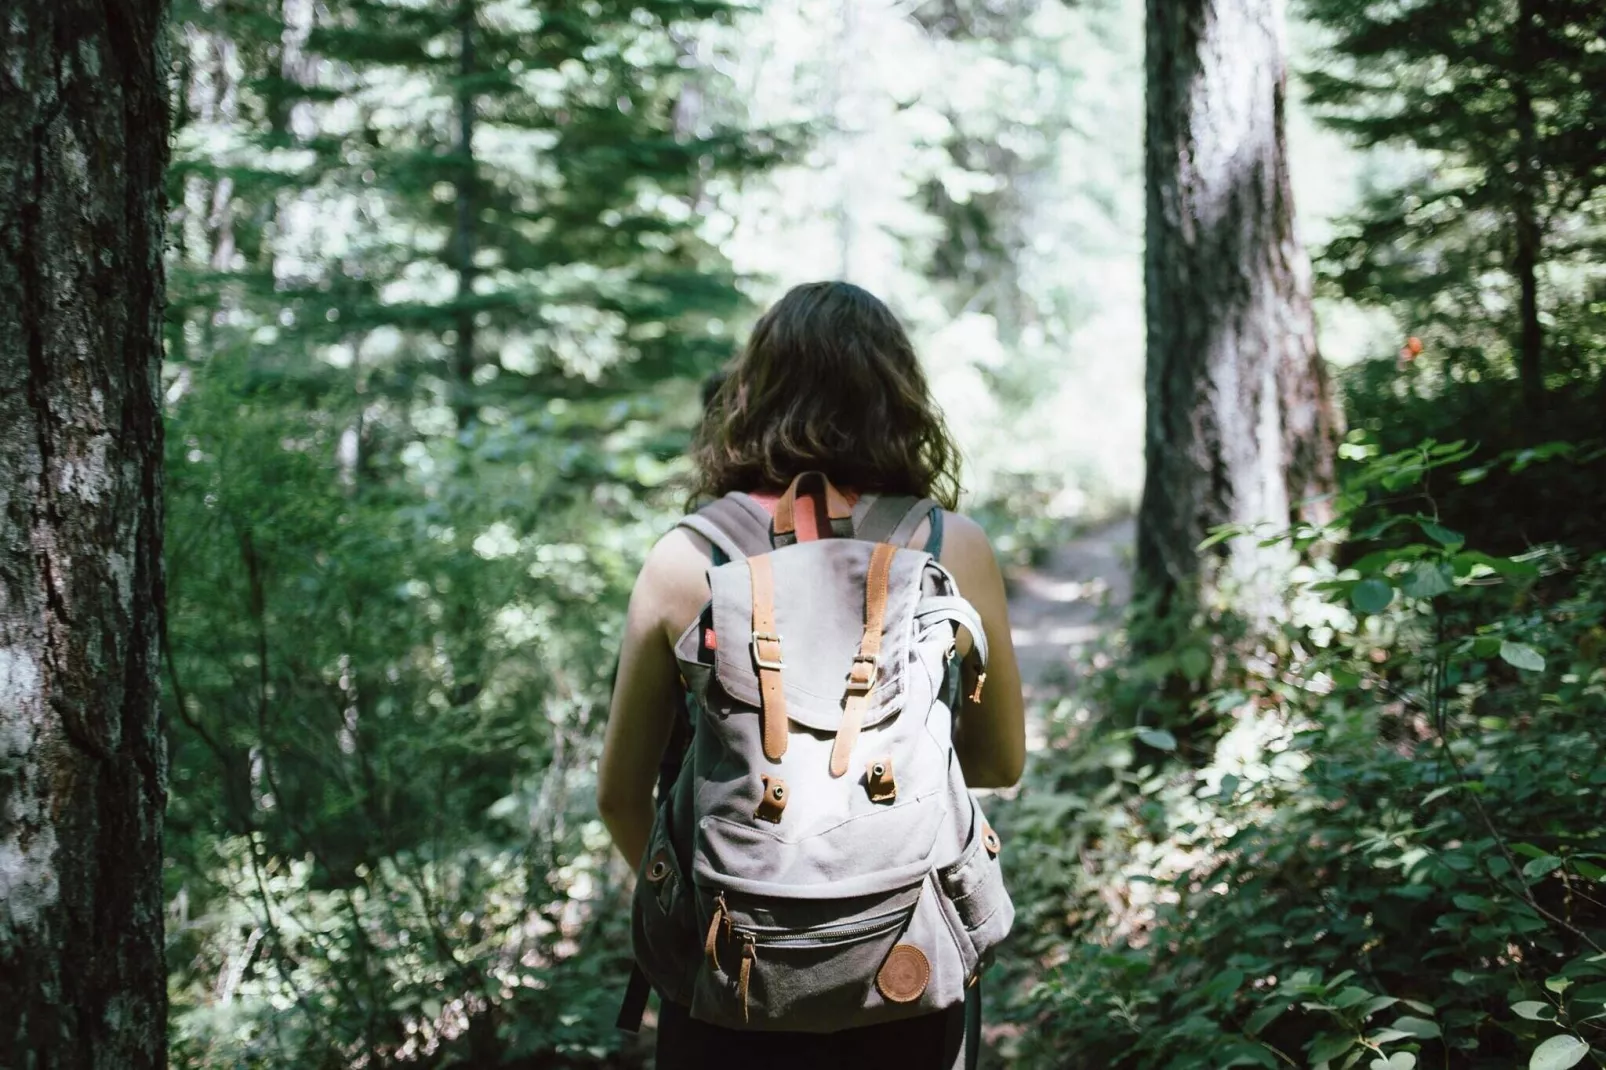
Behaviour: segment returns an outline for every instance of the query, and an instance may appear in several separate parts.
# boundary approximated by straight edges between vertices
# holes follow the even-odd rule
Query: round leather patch
[[[892,1002],[901,1003],[912,1002],[920,997],[926,988],[930,975],[930,965],[925,955],[918,948],[908,944],[898,944],[889,953],[877,975],[877,987],[883,997]]]

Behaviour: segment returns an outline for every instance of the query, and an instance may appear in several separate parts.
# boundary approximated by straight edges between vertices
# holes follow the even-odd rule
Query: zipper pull
[[[738,985],[742,1006],[744,1024],[749,1022],[749,986],[752,967],[756,956],[754,937],[750,934],[744,933],[739,974]]]
[[[982,691],[988,675],[984,671],[978,672],[973,690],[969,697],[970,703],[980,703],[982,698]]]
[[[715,907],[707,932],[704,945],[705,954],[713,970],[717,972],[721,971],[717,950],[717,946],[722,921],[726,937],[729,938],[731,930],[731,921],[722,891],[716,896]]]

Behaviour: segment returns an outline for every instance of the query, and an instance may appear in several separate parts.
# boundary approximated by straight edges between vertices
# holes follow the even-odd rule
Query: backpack
[[[852,506],[817,472],[796,479],[770,513],[748,495],[732,493],[679,522],[715,546],[708,604],[674,644],[692,730],[677,773],[661,796],[632,901],[632,947],[638,970],[620,1025],[638,1024],[647,982],[702,1021],[731,1028],[831,1032],[939,1011],[966,1000],[1014,918],[998,860],[1000,842],[965,786],[952,742],[962,683],[955,636],[963,624],[984,670],[987,644],[979,617],[932,553],[905,547],[928,514],[939,537],[941,513],[931,499],[865,496]],[[798,542],[797,494],[813,480],[821,485],[832,536]]]

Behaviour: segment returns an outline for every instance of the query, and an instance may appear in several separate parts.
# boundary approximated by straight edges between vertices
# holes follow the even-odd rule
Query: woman
[[[1023,703],[1000,569],[986,536],[972,520],[952,512],[958,490],[958,460],[906,333],[887,307],[860,287],[832,281],[795,287],[761,318],[714,400],[694,448],[699,494],[709,498],[744,490],[770,509],[796,474],[818,470],[849,497],[869,493],[932,497],[944,506],[914,532],[908,544],[935,554],[979,613],[991,653],[980,700],[963,704],[955,746],[966,781],[973,788],[1010,786],[1020,777],[1025,757]],[[715,550],[694,532],[676,528],[651,550],[633,589],[598,777],[599,809],[616,845],[633,865],[641,861],[653,826],[653,786],[675,721],[678,675],[672,644],[710,598],[706,575]],[[734,1055],[754,1055],[766,1068],[883,1066],[938,1067],[950,1065],[957,1045],[959,1009],[833,1034],[734,1032],[690,1019],[684,1009],[670,1004],[660,1014],[657,1067],[706,1067]],[[799,511],[800,536],[813,515],[808,509]]]

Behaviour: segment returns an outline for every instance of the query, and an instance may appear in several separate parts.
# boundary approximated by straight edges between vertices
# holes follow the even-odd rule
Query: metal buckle
[[[854,657],[848,676],[847,688],[850,693],[861,693],[868,694],[873,688],[876,681],[879,659],[878,655],[867,655],[859,654]],[[868,667],[866,676],[862,679],[857,676],[861,665]]]
[[[751,636],[750,646],[755,663],[761,669],[778,671],[784,669],[784,662],[780,653],[781,637],[778,633],[754,631]],[[775,644],[777,656],[773,659],[764,658],[759,649],[759,642],[770,642]]]

